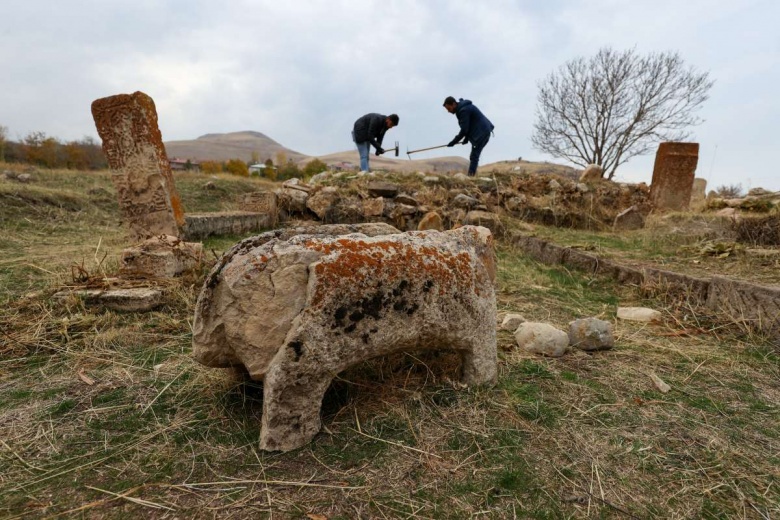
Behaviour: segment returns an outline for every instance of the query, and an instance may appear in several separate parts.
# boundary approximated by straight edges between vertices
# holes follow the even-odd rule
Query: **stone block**
[[[436,212],[432,211],[424,215],[424,216],[420,221],[417,227],[419,231],[433,230],[442,231],[444,228],[442,219],[440,215]]]
[[[558,329],[551,325],[546,323],[525,322],[520,324],[515,333],[515,338],[518,346],[528,352],[539,354],[551,357],[560,357],[564,355],[569,344],[569,337],[567,333]]]
[[[171,278],[198,269],[202,263],[203,255],[203,245],[199,242],[185,242],[175,237],[164,235],[153,237],[134,247],[123,250],[121,258],[120,272],[125,276],[144,278]]]
[[[573,347],[587,351],[604,350],[614,348],[614,337],[611,323],[595,318],[585,318],[569,322],[569,344]]]

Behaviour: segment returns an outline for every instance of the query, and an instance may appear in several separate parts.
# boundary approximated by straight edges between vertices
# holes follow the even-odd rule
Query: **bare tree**
[[[611,179],[619,166],[635,156],[649,153],[658,142],[686,140],[690,135],[686,129],[703,121],[694,114],[707,98],[713,83],[707,73],[699,73],[687,67],[677,52],[655,53],[640,57],[633,49],[622,52],[604,48],[588,60],[581,57],[568,62],[540,82],[532,143],[539,150],[582,166],[597,164],[602,167],[607,178]]]

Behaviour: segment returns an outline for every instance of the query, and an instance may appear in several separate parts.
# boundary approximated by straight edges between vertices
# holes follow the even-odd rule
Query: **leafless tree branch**
[[[677,52],[654,53],[642,57],[632,49],[621,53],[605,47],[589,60],[581,57],[568,62],[540,82],[532,143],[539,150],[582,166],[600,164],[610,180],[619,166],[635,156],[646,154],[659,142],[684,140],[690,136],[687,129],[703,122],[695,113],[708,98],[708,93],[713,84],[707,72],[700,73],[685,65]]]

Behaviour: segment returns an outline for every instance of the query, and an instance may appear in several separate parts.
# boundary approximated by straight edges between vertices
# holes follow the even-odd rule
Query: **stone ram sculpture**
[[[496,378],[496,309],[494,288],[495,264],[492,234],[484,227],[466,226],[447,232],[429,231],[402,233],[384,224],[349,225],[321,226],[312,230],[277,230],[244,240],[228,251],[206,280],[196,306],[193,328],[193,355],[202,364],[213,367],[244,366],[254,380],[263,380],[264,399],[260,441],[261,449],[287,451],[305,445],[321,430],[320,403],[333,377],[351,366],[375,357],[398,352],[436,349],[460,351],[464,384],[490,383]]]

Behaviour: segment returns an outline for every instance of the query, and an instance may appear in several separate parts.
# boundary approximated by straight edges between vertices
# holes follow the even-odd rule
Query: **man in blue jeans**
[[[481,152],[488,142],[494,126],[471,101],[462,99],[456,101],[454,97],[450,96],[445,99],[443,105],[450,114],[456,114],[461,131],[447,146],[452,147],[463,139],[462,144],[472,143],[468,176],[475,176],[477,169]]]
[[[381,146],[386,131],[398,125],[399,121],[399,117],[395,114],[387,116],[376,113],[369,113],[359,118],[354,124],[352,135],[353,139],[358,149],[360,157],[360,165],[361,171],[367,172],[369,169],[369,160],[370,146],[374,146],[377,156],[383,154],[384,150]]]

